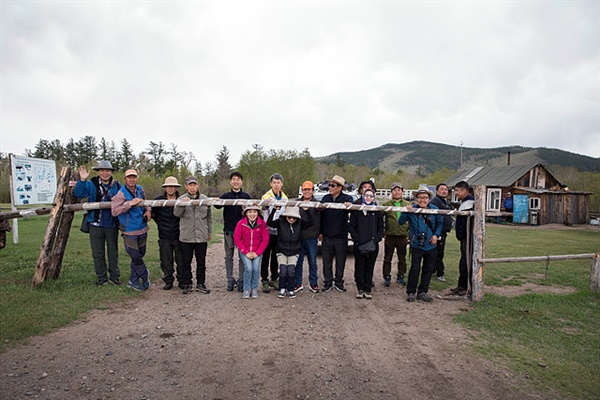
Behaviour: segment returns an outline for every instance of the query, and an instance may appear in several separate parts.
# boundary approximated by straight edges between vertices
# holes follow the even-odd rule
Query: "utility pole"
[[[460,148],[460,170],[462,170],[463,166],[463,142],[461,139]]]

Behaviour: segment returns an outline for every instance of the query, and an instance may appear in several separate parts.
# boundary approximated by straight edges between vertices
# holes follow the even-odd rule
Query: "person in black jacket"
[[[152,219],[156,222],[158,229],[158,238],[160,261],[164,284],[163,289],[168,290],[172,289],[174,281],[174,262],[176,265],[176,273],[179,284],[181,284],[181,271],[182,259],[181,244],[179,241],[179,218],[173,214],[173,207],[153,207],[151,211],[152,213]],[[182,186],[178,182],[176,177],[170,176],[165,179],[163,186],[165,192],[154,199],[157,200],[175,200],[179,197],[179,193],[177,189]]]
[[[461,255],[459,263],[459,277],[457,287],[450,289],[450,293],[456,295],[463,296],[467,294],[469,287],[469,282],[471,281],[469,263],[468,259],[472,253],[472,223],[469,223],[469,216],[457,216],[455,230],[456,236],[460,243],[460,247]],[[467,182],[461,181],[455,185],[455,192],[459,200],[461,201],[459,211],[470,211],[474,209],[474,198],[470,193],[470,188]]]
[[[323,291],[327,292],[331,290],[334,285],[339,292],[345,292],[344,281],[344,274],[348,241],[348,211],[344,209],[325,209],[321,212],[320,235],[322,242],[323,275],[324,285]],[[329,187],[329,193],[322,198],[322,203],[342,203],[348,206],[352,204],[353,198],[349,195],[342,192],[345,187],[345,179],[340,176],[336,175],[330,180]],[[336,261],[335,278],[333,272],[333,262],[334,256]]]
[[[236,280],[233,272],[235,244],[234,241],[234,232],[238,222],[243,218],[242,205],[236,206],[224,206],[223,214],[224,227],[223,228],[224,233],[225,265],[227,284],[227,291],[233,291],[236,284],[239,292],[243,292],[244,265],[238,253],[238,279]],[[250,195],[242,190],[243,177],[240,172],[235,171],[230,174],[230,180],[231,190],[221,195],[219,199],[251,199]],[[216,210],[222,208],[223,206],[215,206]]]
[[[290,298],[296,298],[294,290],[295,281],[294,276],[302,241],[302,230],[308,228],[314,224],[311,214],[302,209],[302,216],[299,207],[287,207],[284,213],[278,219],[274,219],[275,212],[270,213],[267,221],[267,225],[277,230],[278,237],[276,247],[277,259],[279,266],[279,292],[278,297],[283,298],[288,293]]]
[[[448,215],[443,215],[443,227],[441,236],[437,243],[437,255],[435,267],[435,273],[438,281],[447,282],[444,275],[445,267],[443,261],[445,250],[445,246],[448,232],[452,229],[453,221],[452,216]],[[436,196],[429,202],[442,210],[449,210],[451,209],[447,199],[448,193],[448,188],[445,183],[441,183],[436,186]]]
[[[363,298],[370,299],[372,298],[371,292],[374,268],[379,252],[379,242],[382,240],[384,232],[384,222],[383,213],[379,211],[372,211],[363,210],[350,212],[350,221],[348,227],[351,236],[354,243],[355,272],[354,276],[358,292],[356,297],[359,299]],[[376,205],[375,198],[375,193],[372,189],[368,188],[362,191],[362,197],[354,202],[354,204],[372,205]]]

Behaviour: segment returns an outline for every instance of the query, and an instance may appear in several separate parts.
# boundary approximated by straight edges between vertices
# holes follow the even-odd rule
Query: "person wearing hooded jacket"
[[[468,294],[469,284],[471,280],[469,268],[468,259],[472,253],[472,250],[469,246],[469,239],[472,235],[473,224],[469,224],[469,216],[457,216],[455,227],[456,238],[459,239],[461,255],[459,263],[459,277],[457,287],[450,289],[450,294],[462,296]],[[460,181],[455,186],[455,192],[458,198],[461,202],[459,207],[459,211],[472,211],[475,205],[474,198],[470,193],[470,185],[465,181]]]

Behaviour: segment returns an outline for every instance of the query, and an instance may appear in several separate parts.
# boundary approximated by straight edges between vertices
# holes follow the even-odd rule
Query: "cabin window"
[[[502,193],[501,189],[488,189],[487,192],[487,206],[486,211],[500,211],[501,207],[502,199],[501,200]]]
[[[533,198],[533,197],[529,199],[529,209],[532,210],[539,210],[540,208],[540,198]]]

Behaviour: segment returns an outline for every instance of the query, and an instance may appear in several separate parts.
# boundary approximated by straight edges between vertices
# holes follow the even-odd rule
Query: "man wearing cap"
[[[212,235],[212,216],[210,206],[196,206],[188,204],[191,200],[208,199],[205,195],[199,193],[199,188],[198,179],[194,176],[190,176],[186,178],[185,185],[187,193],[179,197],[180,202],[174,207],[174,215],[180,218],[180,241],[182,245],[182,283],[183,294],[189,294],[192,290],[192,274],[191,263],[194,255],[196,259],[196,290],[207,295],[210,291],[205,285],[206,275],[206,256],[208,244]]]
[[[269,233],[270,235],[269,244],[263,255],[261,262],[261,279],[264,293],[269,293],[271,288],[277,289],[279,285],[279,281],[278,264],[276,251],[277,239],[277,230],[269,226]],[[282,190],[283,183],[283,179],[282,175],[278,173],[274,173],[270,178],[270,183],[271,189],[264,194],[261,198],[263,200],[269,199],[278,200],[287,200],[288,198]],[[285,212],[285,207],[276,208],[272,206],[266,207],[265,216],[266,221],[271,213],[275,213],[274,218],[277,219]],[[271,275],[269,281],[269,270]]]
[[[244,264],[242,259],[238,253],[238,277],[237,282],[233,272],[235,243],[234,242],[234,232],[238,223],[243,217],[241,204],[232,206],[224,206],[223,215],[224,226],[223,230],[224,234],[225,266],[227,283],[227,291],[233,291],[236,284],[239,292],[243,292],[244,283]],[[220,198],[233,200],[238,199],[251,199],[250,195],[242,190],[243,177],[240,172],[235,171],[230,174],[230,182],[231,190],[221,195]],[[214,206],[218,209],[222,208],[223,206]]]
[[[179,218],[175,216],[173,207],[152,207],[152,218],[156,222],[158,229],[158,238],[160,261],[164,284],[163,289],[168,290],[172,289],[174,281],[174,264],[176,264],[176,272],[178,281],[181,286],[181,272],[182,258],[181,245],[179,239]],[[163,185],[164,193],[156,197],[155,200],[176,200],[179,196],[178,188],[181,187],[175,176],[168,176]]]
[[[402,285],[406,285],[405,276],[407,270],[406,257],[409,231],[408,222],[403,225],[399,225],[398,220],[400,216],[400,212],[388,211],[385,215],[384,248],[383,272],[384,286],[391,286],[392,259],[396,251],[398,259],[396,281]],[[391,198],[383,203],[382,206],[405,207],[411,204],[403,199],[403,188],[402,183],[396,182],[391,185]]]
[[[118,286],[122,284],[120,280],[120,272],[118,264],[118,233],[117,224],[109,209],[101,209],[99,210],[89,210],[87,217],[89,228],[90,244],[94,261],[95,272],[97,276],[96,285],[106,285],[109,281]],[[112,173],[114,169],[109,161],[103,160],[93,170],[98,171],[98,176],[92,178],[88,181],[89,173],[85,165],[78,166],[79,178],[75,186],[74,196],[78,198],[87,198],[87,202],[109,202],[117,193],[121,187],[120,183],[112,178]],[[106,260],[105,247],[108,257],[108,269]],[[109,272],[110,278],[106,277]]]
[[[425,302],[431,302],[432,298],[428,293],[430,280],[435,267],[436,255],[437,251],[436,246],[442,231],[443,222],[441,215],[435,214],[413,213],[401,213],[398,223],[403,226],[408,220],[410,231],[409,238],[410,242],[412,257],[411,267],[409,273],[406,291],[407,295],[407,301],[414,302],[416,292],[416,299]],[[433,209],[437,210],[437,208],[429,203],[434,194],[425,185],[420,185],[415,194],[418,204],[406,206],[409,210],[421,208],[422,209]],[[419,282],[419,274],[421,270],[421,259],[423,262],[420,284],[416,287]]]
[[[347,291],[344,285],[344,274],[348,241],[348,228],[349,214],[347,210],[341,209],[324,209],[321,213],[320,233],[322,240],[322,250],[324,291],[328,292],[335,286],[336,290],[343,292]],[[329,186],[329,193],[323,197],[322,203],[342,203],[349,207],[354,199],[349,195],[342,192],[345,187],[345,179],[339,175],[335,175],[330,181]],[[336,261],[335,276],[333,269],[333,261],[334,257]]]
[[[442,282],[446,282],[445,275],[445,267],[443,261],[445,250],[445,246],[448,232],[452,229],[453,221],[452,216],[448,215],[443,215],[443,226],[440,239],[437,244],[437,255],[435,268],[434,272],[438,280]],[[449,210],[451,209],[447,199],[448,193],[448,188],[445,183],[441,183],[436,186],[436,196],[429,202],[442,210]]]
[[[130,278],[127,286],[132,289],[140,291],[146,290],[150,287],[149,277],[149,273],[143,260],[146,251],[147,233],[149,229],[147,222],[151,217],[151,207],[139,207],[137,206],[145,200],[145,194],[143,188],[137,184],[138,180],[138,174],[134,169],[130,169],[125,172],[125,184],[112,199],[111,206],[111,212],[114,217],[118,217],[119,225],[124,241],[125,250],[131,258],[130,268],[131,270]]]
[[[311,227],[306,228],[302,230],[302,240],[295,271],[295,284],[294,291],[297,292],[303,289],[303,263],[305,254],[308,261],[309,267],[309,290],[314,293],[319,293],[317,263],[316,258],[319,232],[320,228],[320,216],[317,208],[308,208],[306,212],[309,214],[314,223]],[[306,181],[301,185],[302,195],[298,201],[314,202],[318,201],[313,197],[314,191],[314,184],[310,181]]]

